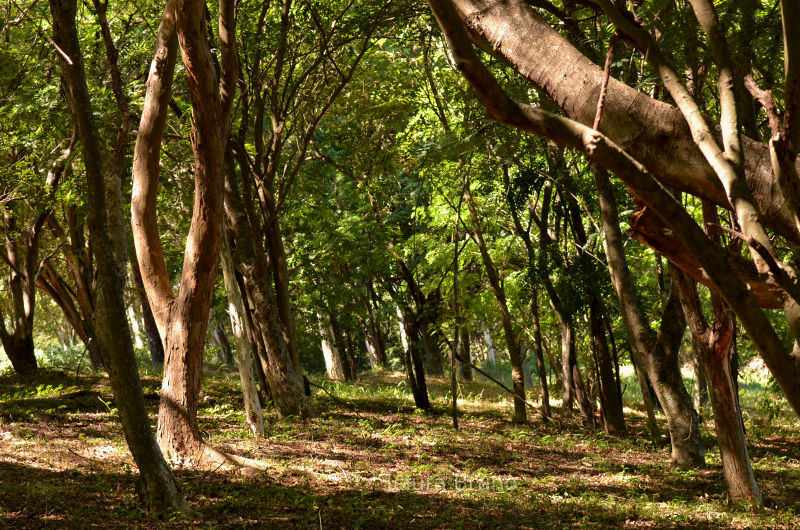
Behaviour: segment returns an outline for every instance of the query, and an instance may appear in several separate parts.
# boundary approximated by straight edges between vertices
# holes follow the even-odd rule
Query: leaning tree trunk
[[[271,397],[280,416],[313,417],[313,411],[304,392],[303,376],[299,366],[293,359],[285,340],[270,270],[263,258],[264,253],[253,233],[248,219],[249,214],[238,188],[232,154],[227,152],[227,169],[225,183],[225,204],[226,226],[235,243],[232,256],[237,269],[241,275],[247,299],[252,311],[253,331],[257,340],[260,365],[266,378]]]
[[[661,329],[657,335],[653,332],[640,305],[626,260],[616,203],[607,171],[595,166],[594,172],[605,235],[604,248],[607,256],[610,276],[619,300],[631,347],[635,352],[634,357],[641,361],[652,384],[666,417],[672,445],[672,462],[681,468],[701,467],[705,462],[697,415],[682,380],[678,363],[678,347],[685,328],[685,323],[674,287],[663,309]],[[642,387],[642,393],[648,392],[647,387]]]
[[[224,282],[228,297],[228,307],[229,315],[236,345],[236,356],[243,395],[246,421],[253,435],[259,437],[264,436],[265,431],[262,406],[259,400],[256,386],[255,363],[255,358],[251,341],[247,331],[246,315],[240,289],[236,279],[234,266],[227,234],[223,231],[223,245],[221,251],[221,258]]]
[[[523,424],[526,420],[525,391],[524,378],[522,366],[522,358],[519,345],[509,310],[507,305],[505,292],[499,277],[499,273],[490,255],[481,230],[478,216],[473,197],[467,184],[464,189],[464,194],[470,214],[474,239],[478,246],[490,284],[499,308],[511,365],[514,396],[514,422]]]
[[[154,438],[146,409],[125,311],[124,294],[124,269],[114,256],[111,238],[126,241],[123,233],[111,234],[109,230],[105,184],[101,161],[101,150],[85,75],[75,19],[77,8],[75,0],[50,0],[50,7],[53,18],[54,41],[71,59],[70,63],[62,57],[60,64],[66,90],[68,105],[80,137],[83,154],[90,214],[88,223],[97,270],[97,293],[94,325],[114,392],[124,434],[140,472],[140,491],[149,509],[154,512],[168,514],[174,511],[183,516],[194,517],[199,515],[188,507]],[[174,19],[174,2],[169,2],[159,29],[159,39],[168,34]]]

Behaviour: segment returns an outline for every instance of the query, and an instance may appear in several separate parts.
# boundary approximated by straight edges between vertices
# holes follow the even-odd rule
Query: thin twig
[[[598,100],[595,117],[592,128],[598,130],[602,116],[602,113],[607,94],[610,75],[610,69],[613,57],[616,39],[616,34],[611,39],[606,57],[601,85],[600,94]]]

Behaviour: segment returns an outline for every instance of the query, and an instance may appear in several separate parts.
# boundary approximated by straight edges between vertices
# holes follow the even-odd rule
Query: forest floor
[[[319,415],[314,421],[280,420],[272,409],[267,412],[267,437],[258,440],[249,435],[244,424],[236,376],[213,368],[205,381],[199,420],[208,443],[217,449],[263,461],[269,469],[255,474],[183,469],[175,471],[190,504],[204,515],[202,521],[184,524],[211,528],[249,526],[267,528],[480,528],[601,527],[800,528],[800,428],[790,412],[747,409],[745,415],[756,476],[765,496],[765,508],[759,511],[728,505],[710,418],[704,422],[704,441],[708,449],[706,470],[681,471],[670,468],[668,448],[648,441],[640,411],[626,409],[629,434],[619,439],[581,428],[575,419],[543,424],[537,415],[524,427],[510,423],[510,402],[490,383],[462,384],[460,430],[454,432],[447,411],[447,380],[432,380],[431,393],[437,414],[418,414],[400,373],[363,374],[358,384],[324,384],[337,400],[315,387],[312,402]],[[135,491],[136,468],[126,448],[106,378],[46,371],[25,382],[12,375],[0,376],[0,528],[172,527],[175,522],[151,520],[141,509]],[[158,403],[158,377],[144,377],[146,398],[154,419]]]

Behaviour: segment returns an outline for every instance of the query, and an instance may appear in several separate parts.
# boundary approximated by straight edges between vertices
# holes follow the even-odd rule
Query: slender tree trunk
[[[459,334],[458,346],[459,356],[467,361],[472,362],[471,353],[469,332],[466,326],[462,325]],[[472,367],[468,364],[457,360],[460,376],[462,381],[469,382],[473,381]]]
[[[347,360],[349,366],[349,370],[353,381],[357,380],[356,352],[354,343],[352,339],[352,333],[351,328],[348,322],[345,322],[344,329],[344,333],[346,342]]]
[[[491,336],[491,332],[488,326],[483,330],[483,339],[486,349],[486,361],[488,365],[495,366],[496,362],[494,343]]]
[[[77,8],[75,0],[50,0],[50,7],[53,18],[54,40],[72,61],[68,63],[62,56],[60,63],[70,111],[79,133],[84,160],[88,203],[90,214],[88,223],[97,270],[97,309],[94,314],[94,325],[114,392],[124,434],[140,472],[140,492],[150,510],[157,513],[177,512],[184,517],[195,517],[199,515],[188,507],[154,438],[144,400],[125,312],[124,293],[124,269],[114,256],[111,238],[126,241],[124,234],[111,234],[109,230],[105,184],[101,161],[101,150],[85,76],[75,20]],[[173,24],[174,12],[168,5],[165,14],[166,24]],[[165,23],[163,19],[158,33],[163,34]]]
[[[145,327],[145,331],[152,364],[154,368],[162,367],[164,363],[164,357],[163,342],[159,334],[158,328],[150,306],[141,276],[140,268],[135,252],[129,254],[131,262],[131,267],[137,294],[142,311],[142,316]]]
[[[313,411],[304,392],[302,373],[298,364],[293,360],[284,336],[270,272],[263,257],[264,253],[253,234],[246,207],[236,183],[232,157],[229,152],[228,157],[225,188],[225,208],[227,227],[236,244],[232,250],[234,262],[241,276],[252,312],[253,331],[257,338],[259,359],[276,409],[281,416],[312,417]]]
[[[531,309],[533,320],[534,350],[537,368],[537,373],[539,380],[542,393],[542,416],[546,421],[552,417],[544,356],[538,301],[538,296],[535,292],[531,305]]]
[[[506,301],[505,291],[501,282],[498,271],[488,252],[487,246],[483,237],[476,208],[474,203],[474,199],[467,184],[464,190],[464,194],[470,214],[475,243],[477,243],[491,287],[499,308],[511,364],[513,389],[514,393],[514,422],[523,424],[526,420],[525,391],[521,352],[509,310]]]
[[[321,341],[321,347],[326,366],[326,370],[328,378],[341,381],[345,380],[345,371],[342,365],[340,354],[336,347],[333,332],[328,319],[318,312],[318,318]]]
[[[251,340],[247,332],[247,324],[241,292],[235,276],[235,270],[226,231],[223,231],[223,245],[221,251],[221,257],[223,276],[228,298],[228,310],[236,346],[236,357],[244,401],[245,416],[252,435],[259,437],[264,436],[265,431],[262,406],[259,400],[256,385],[255,357]]]
[[[349,382],[354,381],[353,367],[350,361],[346,341],[342,330],[336,317],[331,312],[330,317],[330,324],[335,347],[334,352],[337,352],[339,356],[339,363],[344,374],[344,380]]]
[[[572,375],[572,365],[574,361],[575,355],[574,335],[571,323],[559,315],[559,324],[561,344],[561,368],[562,390],[561,394],[562,406],[562,412],[568,413],[573,411],[574,403],[574,386]]]
[[[377,300],[371,281],[367,283],[367,293],[366,306],[368,311],[370,344],[372,344],[375,357],[377,364],[384,369],[388,367],[388,361],[386,353],[386,348],[385,337],[375,316],[373,306],[373,300]]]
[[[604,247],[608,258],[611,280],[617,294],[634,356],[637,360],[641,360],[666,416],[672,445],[672,463],[683,468],[702,466],[705,460],[696,413],[682,380],[678,363],[678,346],[686,326],[674,288],[663,310],[661,329],[657,335],[653,332],[640,306],[633,281],[626,262],[616,203],[607,171],[597,167],[594,172],[605,234]],[[643,395],[648,391],[643,387]]]
[[[597,299],[593,298],[591,302],[590,313],[591,329],[598,362],[599,379],[602,407],[601,411],[604,429],[608,434],[617,435],[625,432],[625,422],[622,408],[613,371],[612,361],[605,332],[605,328]]]
[[[211,335],[212,341],[219,349],[219,355],[218,360],[223,364],[230,368],[232,368],[234,364],[233,353],[230,342],[227,336],[227,331],[222,323],[217,321],[214,321],[211,326]]]
[[[422,356],[419,350],[422,346],[417,325],[408,310],[404,311],[399,306],[397,311],[404,350],[404,365],[408,381],[415,401],[415,405],[418,409],[427,411],[432,409],[429,400]]]

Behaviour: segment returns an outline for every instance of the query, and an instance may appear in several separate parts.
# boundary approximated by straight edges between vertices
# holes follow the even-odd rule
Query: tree
[[[76,23],[76,2],[72,0],[50,0],[50,8],[53,19],[53,39],[59,51],[59,61],[67,98],[67,103],[80,139],[86,175],[87,199],[90,209],[88,225],[94,244],[93,253],[98,266],[97,309],[94,315],[94,324],[104,361],[107,365],[119,412],[124,434],[141,474],[140,491],[149,509],[155,512],[168,514],[175,512],[184,517],[199,516],[186,503],[158,446],[151,430],[134,356],[130,332],[127,324],[123,294],[125,261],[115,254],[113,240],[125,244],[124,233],[111,231],[108,208],[108,189],[102,165],[101,149],[85,76]],[[119,223],[116,230],[122,230],[123,226]],[[113,215],[122,216],[120,210]]]
[[[779,259],[766,235],[765,226],[793,243],[799,241],[792,210],[796,138],[793,112],[786,112],[782,131],[773,101],[750,82],[751,91],[764,101],[776,139],[769,147],[740,135],[731,57],[713,6],[703,1],[693,2],[697,18],[706,33],[719,68],[720,123],[724,144],[719,144],[695,99],[686,89],[651,35],[632,16],[606,0],[597,3],[605,15],[645,56],[678,107],[656,101],[613,79],[604,84],[602,71],[560,35],[529,6],[518,0],[489,5],[473,0],[438,0],[430,2],[459,68],[492,118],[577,149],[621,178],[692,253],[709,278],[705,279],[731,305],[792,405],[800,414],[800,382],[797,355],[787,351],[742,278],[732,272],[722,249],[715,245],[663,185],[668,185],[734,210],[752,254],[753,266],[760,274],[767,274],[782,292],[784,312],[791,328],[797,333],[797,290],[792,265]],[[469,34],[479,43],[486,43],[535,86],[541,87],[573,120],[515,101],[508,95],[474,52]],[[795,7],[783,2],[781,13],[788,31],[785,43],[787,109],[793,109],[798,95],[792,21],[796,19]],[[602,116],[593,104],[603,93]],[[698,276],[698,269],[688,267],[686,272]]]
[[[221,1],[219,12],[219,34],[222,53],[221,74],[218,78],[206,34],[204,2],[192,0],[171,1],[167,5],[162,18],[136,143],[133,174],[132,220],[135,246],[145,288],[164,344],[165,358],[158,431],[159,443],[170,459],[178,461],[199,461],[204,456],[213,456],[202,443],[196,416],[202,373],[204,344],[218,268],[222,228],[218,220],[223,215],[224,148],[231,115],[237,71],[234,30],[235,16],[233,2]],[[160,241],[156,213],[160,150],[178,44],[181,50],[192,107],[192,145],[195,162],[195,191],[192,221],[187,240],[179,292],[173,293]]]

